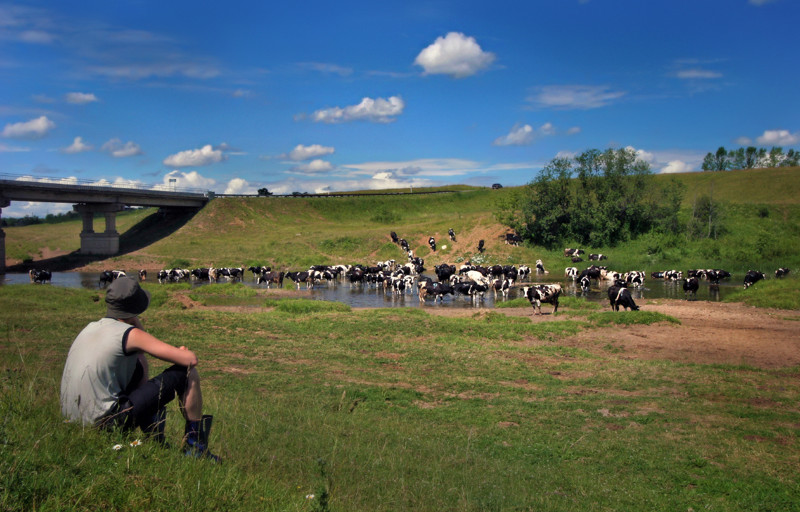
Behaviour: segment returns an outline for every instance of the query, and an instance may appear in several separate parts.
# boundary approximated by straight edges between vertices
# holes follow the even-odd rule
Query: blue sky
[[[631,147],[658,172],[697,172],[704,155],[720,146],[800,147],[800,115],[797,29],[800,5],[796,0],[712,0],[692,1],[592,0],[340,2],[320,1],[292,2],[31,1],[0,4],[0,174],[83,182],[136,183],[147,187],[168,184],[226,193],[253,193],[263,186],[276,193],[415,187],[445,184],[518,185],[529,182],[550,159],[592,148]],[[71,206],[13,203],[1,213],[9,217],[70,210]]]

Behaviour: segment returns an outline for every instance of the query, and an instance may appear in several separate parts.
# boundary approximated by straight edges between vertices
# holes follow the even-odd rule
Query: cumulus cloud
[[[291,172],[306,174],[317,174],[329,172],[333,169],[333,165],[329,162],[319,159],[315,159],[308,163],[295,166],[290,169]]]
[[[359,104],[345,107],[334,107],[315,111],[312,115],[312,119],[316,122],[333,123],[338,123],[361,120],[382,123],[388,123],[394,121],[398,115],[402,114],[405,106],[404,101],[398,96],[393,96],[387,99],[380,98],[374,99],[365,96]]]
[[[753,142],[751,138],[744,136],[735,139],[735,143],[741,146],[748,146],[752,144]]]
[[[314,144],[309,146],[305,146],[299,143],[287,156],[290,160],[299,161],[307,160],[321,156],[332,154],[335,152],[335,148]]]
[[[495,55],[490,52],[483,51],[474,38],[458,32],[451,32],[443,37],[439,37],[430,45],[421,51],[415,59],[414,64],[421,66],[426,74],[446,74],[458,79],[473,75],[489,66],[495,59]]]
[[[631,146],[627,146],[625,149],[632,151],[636,154],[637,159],[641,160],[650,164],[654,164],[656,160],[654,154],[641,149],[637,149]]]
[[[24,122],[6,124],[2,133],[2,137],[17,138],[40,138],[56,127],[55,123],[45,116],[44,116]]]
[[[571,109],[592,109],[607,106],[625,95],[626,91],[616,91],[607,86],[575,85],[557,85],[553,86],[543,86],[534,89],[534,93],[526,99],[536,108]]]
[[[185,172],[177,170],[173,170],[163,177],[163,183],[155,187],[160,189],[185,188],[211,189],[216,183],[214,179],[204,177],[195,171]]]
[[[223,194],[257,194],[257,187],[250,185],[249,182],[244,179],[240,178],[234,178],[229,181]]]
[[[25,147],[13,146],[9,146],[0,142],[0,153],[26,152],[30,151],[30,148]]]
[[[206,145],[199,149],[187,150],[171,155],[164,159],[163,163],[168,166],[175,167],[201,166],[205,166],[220,162],[225,158],[221,149],[215,149],[210,145]]]
[[[117,137],[106,142],[101,148],[102,151],[109,152],[113,157],[120,158],[129,157],[139,155],[143,153],[139,145],[131,141],[124,143]]]
[[[82,137],[74,137],[73,143],[69,146],[61,149],[62,153],[73,154],[89,151],[94,148],[90,145],[88,145],[83,142]]]
[[[576,126],[569,128],[566,133],[568,134],[566,135],[575,135],[581,133],[582,129],[580,127]]]
[[[766,145],[785,146],[792,146],[800,143],[800,132],[791,133],[787,130],[767,130],[755,140],[760,144]]]
[[[668,164],[662,168],[659,172],[663,174],[674,173],[682,173],[691,172],[694,170],[692,166],[680,160],[673,160],[668,162]]]
[[[97,97],[92,93],[69,92],[65,96],[66,101],[71,104],[77,104],[81,105],[99,101]]]
[[[527,145],[531,144],[534,138],[534,129],[528,124],[523,125],[515,125],[507,135],[499,137],[493,141],[493,145],[498,146]]]

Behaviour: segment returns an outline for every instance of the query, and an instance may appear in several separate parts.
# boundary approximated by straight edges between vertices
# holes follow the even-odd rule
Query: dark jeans
[[[132,430],[139,426],[144,430],[150,427],[157,412],[168,403],[174,399],[176,395],[182,396],[186,390],[188,377],[188,367],[176,364],[168,368],[157,376],[152,378],[140,387],[123,391],[115,405],[97,424],[102,428],[119,428],[125,430]],[[138,383],[141,378],[141,374],[138,368],[132,380],[132,384]]]

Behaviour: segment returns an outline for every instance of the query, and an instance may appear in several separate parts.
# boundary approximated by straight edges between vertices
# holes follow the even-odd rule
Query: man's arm
[[[176,347],[163,342],[146,332],[140,328],[135,328],[130,331],[128,337],[127,346],[128,350],[138,350],[151,355],[159,359],[188,367],[192,367],[198,365],[198,360],[195,353],[183,347]]]

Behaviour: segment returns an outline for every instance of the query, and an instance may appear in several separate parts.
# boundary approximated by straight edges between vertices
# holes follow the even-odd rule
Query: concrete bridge
[[[0,216],[3,208],[9,207],[11,201],[29,201],[74,204],[73,209],[81,214],[83,223],[80,252],[84,254],[103,255],[113,255],[119,252],[119,234],[116,230],[116,214],[127,206],[158,207],[164,209],[201,209],[208,201],[211,194],[200,192],[153,190],[133,187],[113,186],[98,186],[87,184],[67,184],[17,179],[0,179]],[[5,272],[5,233],[0,227],[0,273]],[[94,218],[96,213],[102,213],[105,218],[105,229],[101,232],[94,232]]]

